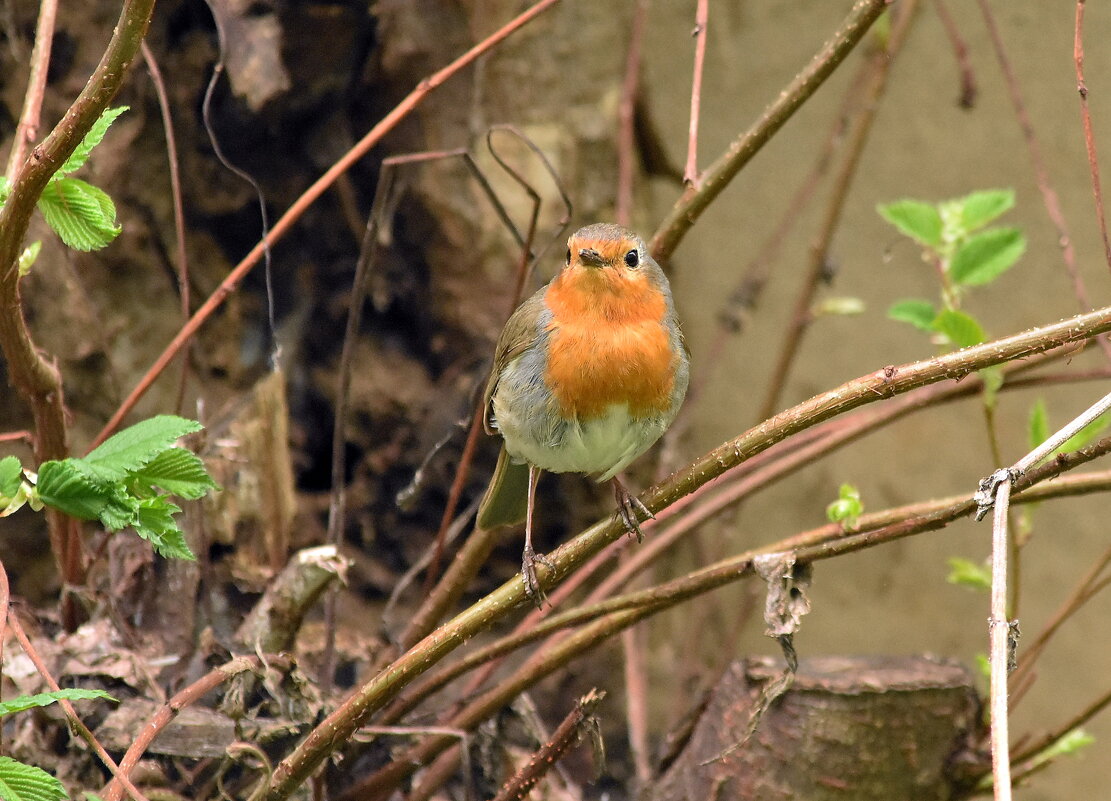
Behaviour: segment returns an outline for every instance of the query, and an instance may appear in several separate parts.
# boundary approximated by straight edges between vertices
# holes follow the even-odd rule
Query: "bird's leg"
[[[620,516],[625,526],[627,533],[631,535],[635,534],[638,542],[643,542],[643,535],[640,529],[638,517],[642,517],[646,520],[655,518],[651,511],[635,496],[630,493],[617,476],[614,476],[611,481]]]
[[[553,571],[555,566],[542,554],[537,554],[534,550],[532,544],[532,537],[536,489],[540,472],[539,468],[529,464],[529,469],[526,514],[525,543],[522,558],[522,573],[526,594],[539,609],[547,599],[536,574],[535,564],[539,562]]]

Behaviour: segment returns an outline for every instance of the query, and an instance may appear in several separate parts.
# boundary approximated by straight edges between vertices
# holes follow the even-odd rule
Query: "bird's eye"
[[[568,248],[566,254],[566,264],[569,265],[571,261],[571,252],[570,248]]]
[[[639,256],[638,251],[634,249],[625,254],[624,261],[628,267],[633,268],[637,267],[639,263]]]

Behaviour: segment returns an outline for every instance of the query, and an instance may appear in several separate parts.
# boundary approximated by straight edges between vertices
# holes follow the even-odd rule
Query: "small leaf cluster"
[[[838,499],[830,503],[826,509],[827,518],[832,522],[841,524],[846,530],[855,528],[864,509],[859,490],[853,484],[845,483],[839,487]]]
[[[117,222],[115,206],[109,195],[95,185],[69,175],[85,165],[92,151],[103,139],[109,127],[128,107],[122,106],[105,110],[73,153],[49,180],[37,203],[37,207],[50,227],[55,231],[67,246],[80,251],[89,251],[103,248],[116,238],[122,229]],[[0,207],[6,202],[11,190],[10,182],[5,178],[0,178]],[[20,272],[24,275],[38,250],[25,255],[20,261]]]
[[[20,762],[7,756],[0,756],[0,799],[7,801],[60,801],[68,797],[65,788],[59,780],[40,768]],[[73,688],[27,696],[21,696],[0,704],[0,717],[33,708],[46,706],[63,699],[68,700],[106,699],[114,702],[118,700],[103,691]]]
[[[0,515],[10,514],[25,503],[37,510],[46,505],[82,520],[97,520],[110,532],[130,527],[151,543],[158,553],[169,558],[194,559],[174,516],[182,510],[170,500],[171,495],[194,501],[217,487],[199,458],[188,450],[174,445],[177,439],[202,428],[198,422],[163,414],[141,422],[114,435],[84,457],[43,462],[36,476],[25,471],[15,457],[0,459]]]
[[[887,315],[892,319],[907,323],[938,338],[942,343],[957,347],[976,345],[986,340],[984,330],[976,319],[960,308],[962,297],[968,289],[990,284],[1012,267],[1025,252],[1026,240],[1019,228],[988,225],[1014,206],[1015,198],[1013,190],[986,190],[934,204],[918,200],[906,199],[877,206],[878,213],[902,233],[921,246],[925,260],[936,266],[942,284],[940,306],[924,299],[903,299],[891,306]]]

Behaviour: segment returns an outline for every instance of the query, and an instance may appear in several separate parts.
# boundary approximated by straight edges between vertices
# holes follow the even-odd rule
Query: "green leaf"
[[[0,702],[0,716],[6,715],[37,707],[42,707],[50,705],[61,699],[73,701],[78,700],[103,699],[118,702],[116,698],[101,690],[70,688],[27,696],[21,696],[5,702]]]
[[[171,415],[160,415],[136,424],[113,435],[81,460],[91,467],[104,480],[123,480],[130,474],[144,468],[160,453],[172,447],[176,440],[185,435],[201,430],[203,426],[195,421]]]
[[[1035,757],[1036,764],[1040,764],[1043,758],[1047,760],[1062,756],[1070,756],[1097,742],[1095,737],[1082,729],[1077,728],[1071,730]]]
[[[980,652],[975,655],[974,660],[979,673],[984,678],[990,679],[991,675],[991,668],[990,661],[987,654]]]
[[[949,266],[949,277],[956,283],[971,286],[988,284],[1016,263],[1026,249],[1026,239],[1017,228],[993,228],[970,237],[959,246]]]
[[[961,225],[965,233],[970,233],[988,224],[1013,207],[1015,203],[1015,193],[1011,188],[1002,190],[989,190],[974,192],[959,200]]]
[[[1042,444],[1048,438],[1050,434],[1047,409],[1044,399],[1038,398],[1031,408],[1028,420],[1028,442],[1031,450]]]
[[[887,204],[881,204],[877,206],[878,213],[901,232],[928,247],[935,248],[941,246],[942,221],[937,208],[931,204],[915,200],[906,199]]]
[[[174,514],[179,513],[181,509],[167,500],[165,495],[140,501],[137,519],[134,524],[136,532],[144,539],[148,540],[159,554],[167,558],[177,558],[193,561],[195,557],[185,540],[184,535],[173,518]]]
[[[91,480],[72,463],[76,460],[68,459],[61,461],[47,461],[40,466],[38,474],[37,493],[40,500],[47,505],[79,519],[88,520],[96,520],[109,501],[110,489]]]
[[[986,340],[986,336],[982,328],[976,320],[967,313],[952,309],[946,309],[938,314],[933,323],[932,329],[942,334],[952,345],[961,348],[978,344]]]
[[[48,183],[37,204],[47,222],[68,247],[81,251],[89,251],[105,247],[123,230],[116,222],[115,206],[108,195],[97,187],[75,178],[55,178]]]
[[[935,331],[933,323],[937,316],[936,308],[928,301],[917,299],[905,299],[895,303],[888,309],[887,316],[893,320],[908,323],[922,331],[931,332]]]
[[[115,108],[107,109],[100,116],[75,150],[58,171],[59,175],[65,175],[78,169],[86,163],[92,150],[100,143],[111,124],[124,112],[128,110],[127,105]]]
[[[829,504],[826,510],[827,518],[832,522],[841,524],[847,528],[854,528],[859,517],[863,512],[863,506],[858,489],[853,485],[846,483],[840,486],[838,499]]]
[[[998,393],[1004,384],[1005,376],[1001,365],[995,365],[981,369],[978,373],[984,385],[983,392],[983,403],[990,409],[995,408],[996,402],[998,397]]]
[[[41,241],[35,241],[24,249],[18,259],[18,272],[19,278],[27,275],[37,258],[41,249]]]
[[[11,191],[11,182],[6,176],[0,175],[0,208],[5,203],[9,196]]]
[[[975,590],[990,591],[992,583],[990,565],[986,563],[975,563],[969,560],[958,557],[952,557],[947,560],[950,571],[946,579],[948,583],[968,587]]]
[[[170,448],[157,455],[152,461],[133,473],[134,478],[148,485],[155,486],[188,500],[195,500],[201,498],[211,489],[219,488],[208,473],[202,461],[193,453],[183,448]]]
[[[39,768],[19,762],[9,757],[0,756],[0,798],[4,801],[60,801],[67,798],[66,790],[59,780]]]
[[[17,457],[9,455],[0,460],[0,496],[10,499],[15,496],[21,486],[22,476],[22,466],[20,461]]]

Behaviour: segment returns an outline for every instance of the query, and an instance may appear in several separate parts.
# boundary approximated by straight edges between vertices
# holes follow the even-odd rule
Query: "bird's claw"
[[[642,516],[644,520],[655,519],[655,515],[635,496],[627,492],[618,492],[617,499],[619,513],[626,529],[627,534],[636,536],[638,543],[643,542],[643,534],[640,528],[638,516]]]
[[[535,567],[536,563],[540,563],[551,571],[555,570],[554,564],[543,554],[536,553],[531,547],[526,546],[522,555],[522,576],[524,584],[525,593],[538,609],[542,607],[547,600],[547,596],[540,584]]]

